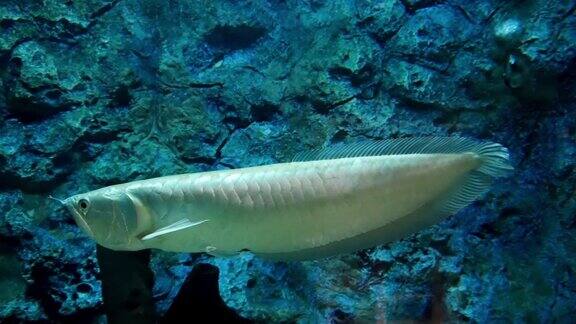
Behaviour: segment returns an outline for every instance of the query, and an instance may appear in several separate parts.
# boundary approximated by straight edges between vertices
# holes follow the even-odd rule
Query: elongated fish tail
[[[494,178],[505,176],[510,174],[514,169],[511,165],[509,159],[509,154],[507,148],[499,144],[488,142],[486,143],[480,144],[475,153],[479,155],[482,160],[482,164],[478,170],[480,172]]]
[[[474,145],[467,147],[466,151],[476,154],[480,159],[480,164],[476,169],[472,171],[462,180],[461,184],[445,195],[436,205],[436,209],[439,216],[443,217],[454,214],[469,204],[488,191],[495,179],[509,175],[514,169],[510,163],[508,149],[498,143],[488,142],[477,142]],[[469,139],[465,141],[470,143]]]
[[[350,144],[342,144],[301,153],[296,156],[293,161],[301,161],[344,158],[364,156],[398,155],[409,154],[454,154],[463,155],[466,167],[461,170],[462,174],[452,185],[429,201],[412,212],[367,232],[331,243],[326,245],[292,252],[257,254],[261,256],[278,260],[308,260],[320,257],[350,252],[399,239],[409,234],[438,223],[443,219],[456,213],[480,197],[489,190],[495,179],[508,175],[513,169],[510,163],[508,150],[500,144],[461,137],[414,137],[377,141],[369,141]]]

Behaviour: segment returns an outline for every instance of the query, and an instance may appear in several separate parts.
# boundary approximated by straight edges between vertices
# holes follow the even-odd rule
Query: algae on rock
[[[80,232],[64,209],[46,196],[64,197],[110,184],[170,174],[212,170],[286,161],[299,151],[339,142],[417,135],[461,135],[500,142],[509,148],[517,173],[499,183],[486,197],[441,224],[394,243],[350,255],[303,263],[271,263],[246,253],[230,258],[153,253],[159,313],[165,312],[192,266],[204,261],[220,267],[220,290],[225,302],[246,317],[262,321],[328,321],[425,320],[437,313],[452,321],[567,321],[574,310],[576,284],[570,269],[574,267],[575,155],[576,24],[575,7],[570,1],[410,0],[384,1],[350,0],[322,1],[192,1],[130,0],[80,1],[52,0],[23,2],[11,0],[0,3],[0,277],[16,284],[0,292],[0,321],[48,320],[52,321],[97,320],[102,315],[100,286],[93,243]]]

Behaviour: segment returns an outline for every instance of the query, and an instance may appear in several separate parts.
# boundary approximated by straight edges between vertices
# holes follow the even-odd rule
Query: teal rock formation
[[[289,160],[294,153],[335,143],[416,135],[460,135],[499,142],[509,147],[516,174],[497,183],[490,193],[455,216],[403,240],[350,255],[303,263],[273,263],[246,253],[229,258],[152,253],[157,312],[166,312],[191,268],[202,262],[219,267],[220,293],[225,303],[247,318],[267,322],[367,322],[385,320],[504,322],[568,322],[575,310],[576,166],[576,7],[571,1],[427,0],[370,1],[366,0],[203,1],[119,0],[91,1],[44,0],[32,1],[5,0],[0,5],[0,321],[98,322],[103,318],[102,294],[94,243],[84,236],[64,209],[47,196],[62,197],[116,183],[172,174],[249,166]]]

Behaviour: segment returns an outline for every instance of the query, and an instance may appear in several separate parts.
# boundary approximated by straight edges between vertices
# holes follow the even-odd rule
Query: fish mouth
[[[86,221],[78,211],[73,207],[73,203],[69,200],[70,198],[64,201],[65,204],[67,208],[72,215],[75,221],[80,228],[87,234],[91,237],[93,238],[94,234]]]
[[[88,224],[81,215],[77,214],[76,221],[79,225],[90,237],[94,237],[94,235],[89,225]]]

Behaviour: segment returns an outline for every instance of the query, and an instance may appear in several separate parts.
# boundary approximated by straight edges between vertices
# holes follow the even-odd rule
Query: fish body
[[[268,258],[284,260],[310,259],[351,252],[395,240],[435,223],[466,205],[487,189],[491,179],[509,169],[505,149],[496,144],[477,144],[461,139],[444,139],[446,148],[442,149],[442,139],[419,139],[388,141],[365,144],[363,148],[346,147],[330,152],[318,151],[298,161],[246,168],[177,175],[132,182],[103,188],[89,193],[72,197],[66,201],[79,224],[102,245],[115,249],[132,250],[151,248],[180,252],[206,252],[218,255],[230,255],[246,250]],[[87,210],[106,212],[96,217],[77,211],[81,202],[92,205]],[[459,149],[449,148],[463,141],[468,144]],[[415,147],[409,150],[403,146],[411,144]]]

